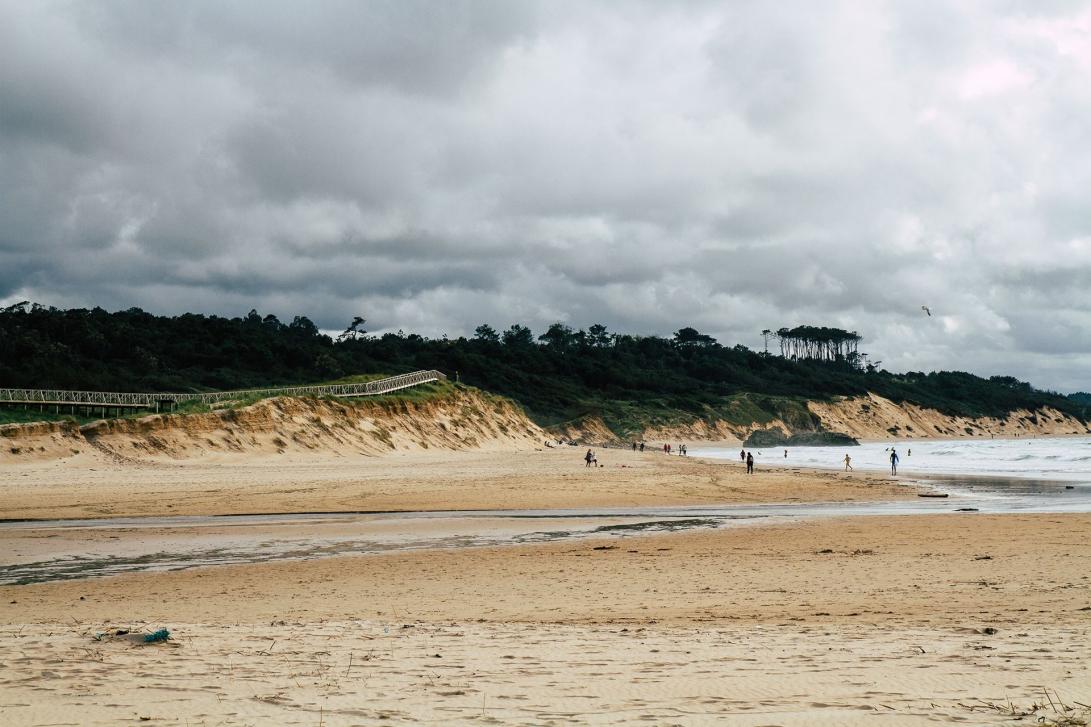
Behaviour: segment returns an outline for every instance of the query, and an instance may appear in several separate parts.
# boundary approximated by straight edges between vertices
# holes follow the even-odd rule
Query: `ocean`
[[[899,476],[930,479],[947,475],[1022,479],[1091,485],[1091,437],[938,440],[903,440],[838,447],[789,447],[787,459],[784,448],[746,448],[754,452],[756,467],[801,467],[844,470],[844,455],[849,454],[854,470],[889,471],[890,448],[894,447],[900,456]],[[690,453],[695,456],[739,461],[740,448],[723,448],[690,447]]]

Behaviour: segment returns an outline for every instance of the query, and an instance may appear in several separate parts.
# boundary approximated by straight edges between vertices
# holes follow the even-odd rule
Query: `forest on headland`
[[[892,373],[868,361],[843,342],[860,340],[854,332],[807,326],[763,333],[780,338],[782,354],[726,345],[692,328],[682,328],[671,337],[641,336],[611,332],[599,324],[580,331],[559,323],[538,334],[518,323],[500,332],[483,323],[471,337],[428,338],[412,333],[367,334],[363,318],[356,318],[340,336],[327,336],[307,317],[299,316],[288,322],[254,312],[234,318],[189,313],[163,317],[140,310],[59,309],[24,303],[0,309],[0,386],[123,391],[172,391],[221,390],[322,382],[367,373],[393,374],[420,369],[439,369],[458,381],[517,400],[539,424],[552,425],[598,415],[618,433],[691,420],[761,421],[776,416],[786,421],[809,417],[801,401],[872,392],[898,402],[909,402],[957,416],[1002,416],[1013,410],[1049,406],[1085,420],[1091,412],[1091,395],[1059,395],[1007,376],[982,377],[958,371]],[[818,352],[811,355],[782,355],[786,351]]]

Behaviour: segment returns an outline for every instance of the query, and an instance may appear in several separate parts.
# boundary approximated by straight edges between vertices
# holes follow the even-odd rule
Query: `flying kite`
[[[926,312],[929,317],[932,317],[932,313],[929,307],[927,306],[921,306],[921,309],[925,312]]]

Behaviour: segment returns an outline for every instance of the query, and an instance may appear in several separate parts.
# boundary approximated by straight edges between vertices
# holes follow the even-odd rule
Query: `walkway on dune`
[[[446,375],[436,370],[423,370],[362,383],[285,387],[197,393],[140,393],[79,391],[65,390],[0,388],[0,403],[133,408],[151,408],[191,401],[211,403],[255,396],[318,396],[353,397],[382,395],[421,384],[447,379]]]

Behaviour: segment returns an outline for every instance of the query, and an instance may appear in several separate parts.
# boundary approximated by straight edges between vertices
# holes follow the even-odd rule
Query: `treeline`
[[[734,410],[726,404],[741,395],[772,411],[771,399],[816,398],[874,392],[897,401],[909,401],[956,415],[1001,415],[1018,408],[1036,409],[1048,405],[1077,416],[1085,416],[1088,402],[1038,390],[1011,377],[983,378],[959,372],[893,374],[882,370],[863,370],[846,361],[797,360],[756,352],[742,346],[726,346],[692,328],[683,328],[670,338],[612,333],[599,324],[579,331],[558,323],[538,335],[520,324],[499,332],[484,324],[470,337],[430,339],[414,334],[367,335],[359,318],[336,340],[322,334],[311,320],[300,316],[287,323],[255,311],[238,318],[199,315],[157,316],[135,309],[110,313],[99,308],[63,310],[22,303],[0,311],[0,386],[103,390],[174,391],[242,388],[327,381],[359,373],[391,373],[435,367],[466,383],[517,399],[540,422],[548,425],[597,413],[622,431],[683,416],[712,418]]]

